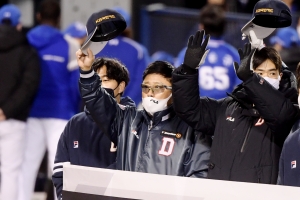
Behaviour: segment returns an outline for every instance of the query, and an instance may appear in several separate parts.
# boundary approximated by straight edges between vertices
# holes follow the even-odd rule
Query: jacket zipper
[[[250,130],[251,129],[249,126],[245,137],[243,143],[241,150],[241,153],[245,152],[244,151],[245,146],[249,136]]]
[[[150,131],[152,127],[152,121],[150,121],[150,125],[148,125],[148,131]]]

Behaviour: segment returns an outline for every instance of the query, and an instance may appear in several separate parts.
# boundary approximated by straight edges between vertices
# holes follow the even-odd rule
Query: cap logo
[[[4,17],[8,18],[11,17],[11,13],[9,12],[5,12],[4,15]]]
[[[273,9],[269,8],[262,8],[258,9],[254,12],[257,13],[262,13],[260,12],[269,13],[273,13]]]
[[[116,18],[115,15],[108,15],[97,19],[96,22],[97,23],[104,21],[102,20],[107,20],[112,18]]]

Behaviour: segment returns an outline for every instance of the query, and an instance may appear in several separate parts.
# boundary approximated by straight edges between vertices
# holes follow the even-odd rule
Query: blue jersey
[[[104,49],[95,56],[98,57],[104,57],[115,58],[122,62],[127,68],[129,72],[130,77],[130,81],[125,91],[124,96],[128,96],[132,98],[137,106],[141,101],[141,88],[140,86],[142,82],[142,76],[143,72],[148,64],[150,60],[150,58],[146,49],[146,48],[129,38],[120,36],[116,38],[109,41],[107,45],[103,48]]]
[[[47,25],[40,25],[31,30],[28,34],[27,37],[31,45],[37,50],[39,55],[42,74],[38,91],[30,112],[30,117],[47,118],[69,119],[78,112],[80,99],[78,86],[79,72],[77,63],[74,51],[73,44],[69,43],[59,31],[59,30]]]
[[[236,49],[221,39],[217,39],[211,38],[208,44],[207,48],[210,49],[204,64],[200,66],[199,71],[199,88],[201,96],[206,96],[211,98],[218,99],[226,97],[226,92],[231,93],[236,85],[237,85],[241,82],[236,75],[233,65],[233,61],[239,62],[240,58]],[[179,66],[183,63],[186,47],[179,53],[175,66]]]

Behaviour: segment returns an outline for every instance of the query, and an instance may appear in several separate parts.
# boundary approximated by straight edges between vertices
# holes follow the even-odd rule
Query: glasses
[[[172,87],[170,86],[163,85],[159,85],[151,86],[153,87],[143,84],[141,84],[142,92],[146,94],[147,94],[151,89],[154,95],[155,94],[163,93],[166,89],[171,90],[172,90]]]

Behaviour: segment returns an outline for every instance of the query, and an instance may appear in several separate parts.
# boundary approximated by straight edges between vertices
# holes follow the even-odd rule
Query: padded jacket
[[[207,163],[209,159],[210,151],[210,138],[196,131],[189,126],[177,116],[176,116],[172,106],[163,111],[155,113],[152,118],[143,110],[138,110],[134,107],[128,106],[119,106],[116,102],[101,86],[101,80],[95,73],[91,78],[80,78],[81,95],[84,101],[93,118],[103,132],[106,133],[113,143],[117,144],[117,155],[116,168],[120,170],[151,173],[169,175],[185,176],[206,177],[207,173]]]
[[[197,72],[193,73],[185,74],[185,66],[181,66],[173,72],[173,87],[174,107],[177,114],[189,125],[197,130],[213,136],[213,141],[209,166],[208,178],[224,180],[276,184],[278,172],[279,159],[283,144],[290,131],[297,117],[298,109],[292,102],[296,102],[297,94],[295,78],[291,72],[285,70],[280,86],[278,91],[260,76],[254,73],[251,78],[237,87],[230,96],[220,100],[216,100],[205,97],[199,97],[198,82],[198,77]],[[265,122],[261,125],[256,124],[261,117]]]

